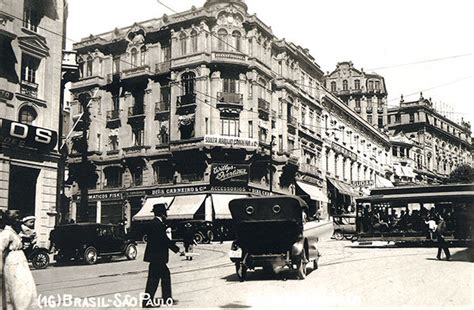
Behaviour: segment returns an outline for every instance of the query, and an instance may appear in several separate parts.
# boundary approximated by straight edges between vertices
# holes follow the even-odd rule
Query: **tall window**
[[[142,46],[140,50],[140,66],[144,66],[146,63],[146,47],[144,46]]]
[[[31,125],[37,117],[37,113],[35,109],[33,107],[29,106],[25,106],[21,108],[19,112],[19,116],[18,120],[20,123],[27,124]]]
[[[343,90],[348,90],[348,81],[347,80],[343,80]]]
[[[218,50],[224,51],[226,50],[227,42],[227,31],[224,29],[220,29],[218,32],[218,42],[217,47],[218,45]]]
[[[183,95],[190,95],[194,94],[195,84],[195,74],[192,72],[187,72],[189,73],[184,73],[182,76],[181,86],[182,86]]]
[[[196,30],[192,30],[191,33],[191,51],[192,53],[196,53],[198,50],[198,34]]]
[[[132,133],[133,143],[134,146],[143,146],[144,144],[144,129],[142,128],[135,128]]]
[[[86,72],[85,76],[87,77],[91,77],[92,76],[93,68],[93,60],[91,56],[90,55],[87,59],[86,64],[86,68],[85,72]]]
[[[230,93],[237,93],[238,91],[238,80],[234,79],[224,78],[223,81],[223,92]]]
[[[120,56],[114,56],[113,60],[113,64],[112,73],[115,74],[121,73],[120,72]]]
[[[143,183],[143,167],[139,166],[138,167],[134,167],[131,171],[133,183],[134,186],[141,186]]]
[[[382,128],[384,127],[383,120],[383,116],[378,116],[378,128]]]
[[[36,74],[39,67],[40,61],[39,59],[30,56],[23,53],[22,58],[22,80],[27,82],[36,83]]]
[[[374,86],[373,81],[369,81],[368,84],[368,88],[369,90],[373,90],[374,88]]]
[[[229,118],[225,117],[227,118],[221,118],[221,123],[222,135],[225,136],[238,137],[239,135],[239,119],[237,118]]]
[[[331,92],[335,92],[336,90],[336,82],[334,81],[332,82],[331,83]]]
[[[234,43],[235,50],[237,51],[241,51],[241,36],[240,32],[236,31],[235,30],[232,34],[233,39]]]
[[[264,127],[259,127],[259,141],[265,143],[266,143],[267,139],[267,129],[263,128]]]
[[[253,121],[248,121],[248,134],[249,138],[253,138]]]
[[[41,19],[39,14],[38,11],[37,7],[30,3],[25,3],[25,5],[23,17],[23,27],[35,32],[36,32]]]
[[[114,111],[119,111],[120,109],[120,98],[118,94],[119,93],[115,94],[112,98],[113,108]]]
[[[138,62],[138,50],[135,48],[134,47],[131,51],[131,65],[132,69],[136,67]]]
[[[161,50],[162,48],[162,56],[163,62],[169,61],[171,58],[171,49],[169,43],[165,43],[164,45],[163,43]]]
[[[367,120],[371,125],[372,123],[372,115],[367,115]]]
[[[380,81],[375,81],[375,89],[378,90],[380,89]]]
[[[104,169],[105,179],[105,187],[107,188],[120,187],[122,186],[122,172],[120,167],[108,167]]]
[[[181,55],[186,55],[187,51],[187,37],[185,33],[183,32],[182,32],[179,37],[180,41],[180,47]]]
[[[354,82],[354,85],[355,89],[360,89],[360,80],[356,79]]]
[[[361,105],[360,99],[358,98],[356,98],[355,101],[355,107],[359,109],[360,109]]]

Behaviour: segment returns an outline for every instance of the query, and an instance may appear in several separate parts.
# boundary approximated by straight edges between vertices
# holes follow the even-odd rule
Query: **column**
[[[96,208],[96,223],[101,223],[101,201],[99,201],[101,200],[97,201]]]

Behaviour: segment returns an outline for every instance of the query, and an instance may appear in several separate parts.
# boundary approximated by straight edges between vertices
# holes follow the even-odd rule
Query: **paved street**
[[[295,303],[306,307],[313,306],[331,307],[336,306],[390,306],[394,307],[403,306],[415,307],[466,306],[473,304],[473,292],[474,264],[467,261],[464,248],[453,249],[452,261],[448,262],[435,260],[436,248],[367,248],[357,247],[347,241],[337,241],[329,239],[331,224],[318,228],[322,236],[318,246],[322,254],[319,270],[310,273],[305,281],[297,280],[288,272],[278,275],[266,274],[262,271],[250,272],[248,281],[242,283],[238,281],[234,271],[234,267],[226,255],[231,243],[205,245],[201,245],[195,250],[201,255],[190,262],[179,256],[172,256],[170,267],[172,272],[173,294],[179,301],[179,307],[294,307]],[[137,297],[139,293],[144,291],[147,273],[147,264],[142,261],[144,245],[139,245],[140,256],[136,261],[116,260],[91,266],[72,266],[50,267],[46,270],[33,271],[39,293],[44,296],[60,294],[71,294],[77,297],[96,297],[112,300],[117,292],[122,298],[127,295]]]

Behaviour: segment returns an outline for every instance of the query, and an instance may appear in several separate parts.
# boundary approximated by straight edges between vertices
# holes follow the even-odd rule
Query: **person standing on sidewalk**
[[[170,272],[167,265],[169,258],[169,249],[176,253],[184,254],[176,244],[167,237],[165,221],[167,217],[167,204],[157,204],[153,206],[153,212],[155,216],[148,230],[148,240],[144,255],[144,261],[150,263],[149,266],[148,277],[145,290],[146,298],[144,298],[142,306],[145,308],[166,304],[176,304],[176,300],[173,300],[172,296]],[[154,297],[160,281],[162,281],[162,302],[156,302]]]
[[[445,240],[443,235],[445,234],[446,230],[446,224],[442,216],[438,215],[439,222],[438,223],[435,232],[437,238],[438,244],[437,260],[441,260],[441,254],[442,250],[444,251],[446,258],[446,260],[450,260],[450,252],[448,247],[448,243]]]

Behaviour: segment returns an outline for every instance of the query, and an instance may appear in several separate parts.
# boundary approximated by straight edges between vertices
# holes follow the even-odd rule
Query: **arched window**
[[[88,77],[92,76],[93,66],[93,60],[91,56],[89,56],[86,62],[86,77]]]
[[[142,46],[140,50],[140,66],[144,66],[146,63],[146,53],[147,51],[145,46]]]
[[[343,80],[343,90],[348,90],[348,81],[347,80]]]
[[[224,29],[220,29],[218,32],[218,50],[224,51],[225,49],[226,51],[227,41],[227,31]]]
[[[198,49],[198,34],[196,30],[192,30],[191,35],[191,51],[192,53],[196,53]]]
[[[194,94],[195,84],[195,74],[192,72],[187,72],[182,75],[181,83],[183,92],[183,95],[190,95]]]
[[[131,51],[131,64],[132,68],[136,67],[137,66],[138,58],[138,50],[134,48]]]
[[[182,32],[179,37],[180,41],[180,47],[181,55],[186,55],[187,49],[187,37],[185,33],[183,32]]]
[[[37,117],[37,113],[35,109],[33,107],[29,106],[25,106],[20,109],[19,114],[18,120],[20,123],[32,125],[34,121]]]
[[[332,82],[331,83],[331,91],[334,92],[336,91],[336,82],[334,81]]]
[[[234,43],[235,50],[237,51],[241,51],[241,36],[240,32],[236,31],[235,30],[232,34],[233,39]]]

